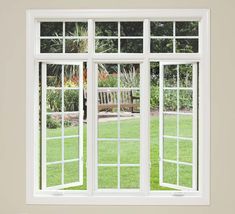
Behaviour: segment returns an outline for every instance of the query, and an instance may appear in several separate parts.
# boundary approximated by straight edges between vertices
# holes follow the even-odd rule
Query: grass
[[[151,190],[167,190],[168,188],[159,186],[159,143],[159,122],[158,117],[151,117],[150,131],[151,147],[150,157],[151,159],[151,174],[150,180]],[[117,141],[98,141],[98,162],[101,164],[117,164],[118,160],[118,145]],[[140,143],[135,141],[122,141],[120,144],[120,164],[138,164],[140,160],[139,154],[140,150]],[[117,188],[118,184],[118,170],[117,166],[100,166],[98,169],[98,184],[99,188]],[[120,166],[120,188],[139,188],[139,166]],[[139,138],[139,119],[121,120],[120,130],[121,136],[123,138]],[[49,140],[47,143],[47,162],[60,161],[62,156],[61,144],[61,140]],[[99,138],[113,138],[117,137],[117,122],[113,121],[103,122],[99,124],[98,133]],[[55,165],[48,165],[47,172],[48,186],[59,185],[61,181],[61,164],[57,164]],[[183,162],[192,162],[192,142],[184,140],[179,142],[179,160]],[[65,163],[64,171],[65,173],[64,181],[67,183],[78,181],[78,170],[79,164],[76,162]],[[65,159],[72,159],[78,157],[78,147],[76,138],[72,138],[68,139],[65,139],[64,155]],[[179,165],[179,184],[181,185],[190,187],[192,184],[192,170],[191,166]],[[176,160],[177,142],[173,139],[166,138],[164,141],[164,158],[170,160]],[[191,136],[192,125],[191,116],[180,116],[179,125],[179,132],[180,136],[185,137]],[[164,182],[176,184],[177,180],[176,169],[176,164],[164,162]],[[176,116],[170,116],[164,117],[165,135],[176,135]],[[68,188],[69,189],[86,190],[86,138],[87,134],[86,125],[84,125],[84,178],[84,184],[80,186]],[[47,129],[47,136],[61,136],[61,128],[55,129]],[[65,131],[67,135],[74,135],[78,133],[78,127],[68,127]]]

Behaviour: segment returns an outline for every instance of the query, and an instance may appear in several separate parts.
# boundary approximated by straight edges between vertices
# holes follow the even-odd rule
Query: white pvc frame
[[[154,10],[27,10],[27,71],[26,80],[27,84],[26,93],[27,100],[26,105],[26,126],[27,158],[26,162],[27,172],[27,188],[26,195],[27,203],[32,204],[60,204],[125,205],[184,205],[209,204],[210,168],[210,68],[209,10],[203,9],[158,9]],[[125,63],[129,63],[136,62],[141,63],[144,71],[149,71],[149,65],[151,61],[172,62],[182,60],[199,61],[199,162],[199,184],[198,191],[150,191],[149,181],[150,177],[149,163],[150,151],[149,128],[150,117],[149,90],[150,72],[145,72],[141,79],[140,88],[145,88],[140,93],[141,100],[140,107],[145,118],[141,117],[141,175],[140,186],[143,187],[140,193],[126,192],[122,192],[118,195],[114,192],[95,192],[95,158],[94,144],[95,140],[95,135],[87,135],[87,191],[64,191],[60,190],[44,191],[39,190],[38,183],[38,163],[37,159],[38,151],[37,145],[38,137],[38,117],[37,113],[38,105],[38,86],[37,82],[38,78],[38,62],[51,61],[49,60],[70,61],[87,61],[88,71],[88,110],[87,126],[90,133],[95,133],[95,105],[94,101],[95,83],[95,64],[100,62]],[[129,53],[111,54],[98,54],[94,53],[94,35],[90,32],[94,32],[94,20],[134,21],[133,20],[143,21],[144,25],[144,44],[143,53],[133,54]],[[70,54],[39,54],[38,49],[38,37],[39,21],[47,21],[49,20],[89,21],[88,22],[88,53]],[[199,21],[199,53],[192,53],[188,54],[180,53],[175,54],[161,53],[150,53],[150,21],[164,21],[162,20],[181,21]]]

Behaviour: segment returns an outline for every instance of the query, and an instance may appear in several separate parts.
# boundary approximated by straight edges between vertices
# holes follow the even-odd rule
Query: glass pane
[[[61,115],[57,114],[52,114],[54,115],[47,115],[47,119],[46,123],[47,129],[47,137],[58,137],[62,135],[61,126],[62,125],[61,120]]]
[[[47,112],[61,112],[62,104],[62,91],[57,89],[56,90],[52,89],[48,89],[47,92]]]
[[[177,115],[174,115],[164,114],[164,122],[163,120],[164,125],[163,123],[164,129],[164,135],[169,136],[177,136]]]
[[[139,176],[140,172],[139,167],[126,167],[124,166],[120,168],[120,186],[122,189],[135,188],[139,188]]]
[[[120,67],[120,87],[123,88],[128,88],[139,87],[140,85],[140,65],[138,64],[121,64]]]
[[[68,113],[70,114],[65,114],[64,117],[64,136],[71,136],[78,135],[79,133],[79,117],[78,113]]]
[[[47,86],[50,87],[61,87],[62,85],[61,75],[62,73],[62,67],[61,65],[47,64]]]
[[[96,39],[95,42],[95,52],[98,53],[117,53],[118,51],[118,39]]]
[[[163,147],[164,147],[163,150],[164,151],[163,154],[163,158],[166,160],[177,160],[177,141],[176,139],[164,138]]]
[[[64,181],[65,185],[67,183],[78,182],[79,180],[79,161],[76,161],[72,162],[64,163]]]
[[[105,105],[99,105],[98,122],[98,138],[117,138],[118,136],[118,128],[117,105],[107,105],[103,104]]]
[[[63,51],[63,40],[61,39],[41,39],[40,42],[41,42],[40,47],[40,52],[43,53],[62,53]]]
[[[79,111],[79,90],[65,90],[64,93],[64,110],[65,112],[72,111]]]
[[[151,53],[172,53],[173,51],[173,39],[151,39]]]
[[[187,137],[191,138],[192,136],[192,116],[190,115],[180,115],[179,118],[179,136],[182,137]]]
[[[117,168],[118,167],[98,167],[98,188],[109,188],[113,189],[117,188],[118,181]]]
[[[179,90],[179,110],[183,112],[192,112],[193,104],[193,91],[191,90]]]
[[[96,22],[95,25],[95,35],[98,36],[118,36],[118,23],[116,22]]]
[[[65,138],[64,141],[64,158],[65,160],[78,159],[79,157],[79,138]]]
[[[164,74],[163,72],[164,78],[164,87],[177,87],[177,66],[175,65],[164,65]]]
[[[143,36],[143,22],[122,22],[120,23],[121,31],[121,36]]]
[[[181,162],[185,162],[192,163],[192,141],[190,140],[179,140],[179,161]]]
[[[139,88],[140,82],[140,71],[139,64],[121,64],[120,67],[120,84],[121,90],[120,95],[120,137],[123,138],[133,138],[138,139],[140,136],[140,92],[139,90],[129,89],[127,88]]]
[[[99,64],[98,67],[98,92],[97,96],[98,100],[98,138],[117,138],[118,136],[118,127],[117,118],[118,104],[117,106],[118,100],[118,92],[117,88],[118,84],[118,68],[117,64]]]
[[[117,64],[99,64],[98,67],[98,87],[117,87],[118,85],[118,68]]]
[[[163,181],[164,183],[177,184],[177,165],[173,163],[165,162],[163,162]]]
[[[179,65],[179,83],[180,87],[192,87],[192,66],[191,64],[187,64],[185,65]]]
[[[77,65],[65,65],[64,68],[64,87],[69,87],[74,88],[79,87],[79,66]]]
[[[173,22],[151,22],[151,36],[173,36]]]
[[[163,100],[164,98],[164,103],[163,110],[166,111],[176,111],[177,109],[177,90],[169,90],[165,89],[164,91]]]
[[[183,186],[191,188],[192,186],[192,166],[184,165],[179,165],[179,185],[182,186]]]
[[[140,137],[140,117],[139,104],[133,107],[132,106],[131,104],[126,107],[125,106],[122,102],[121,104],[120,119],[120,138],[126,138],[139,139]],[[135,110],[135,107],[138,106],[137,110]]]
[[[40,36],[62,36],[63,34],[63,23],[61,22],[41,22]]]
[[[198,22],[194,21],[189,21],[185,22],[176,22],[176,36],[198,36]]]
[[[121,53],[143,53],[143,39],[121,39]]]
[[[61,183],[62,179],[62,164],[50,164],[52,165],[47,165],[47,187],[59,185],[63,184]]]
[[[61,139],[50,139],[52,140],[47,140],[47,145],[46,149],[47,153],[47,162],[50,162],[61,161],[62,157],[62,144]]]
[[[65,22],[65,36],[88,36],[88,23],[86,22]]]
[[[120,144],[120,160],[121,164],[139,164],[140,160],[140,143],[136,141],[137,142],[125,141],[121,141]]]
[[[176,52],[179,53],[198,53],[198,39],[176,39]]]
[[[111,141],[113,142],[107,141],[98,141],[98,163],[101,164],[117,164],[118,160],[118,141]]]
[[[87,53],[88,51],[88,40],[86,39],[66,39],[65,42],[65,53]]]

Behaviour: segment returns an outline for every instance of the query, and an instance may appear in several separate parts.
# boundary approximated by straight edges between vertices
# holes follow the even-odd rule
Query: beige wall
[[[114,214],[119,213],[125,214],[133,213],[137,214],[142,213],[150,214],[155,213],[167,214],[166,213],[182,214],[186,213],[195,214],[219,214],[223,213],[228,214],[235,214],[235,190],[234,186],[235,178],[235,116],[234,112],[235,108],[234,84],[235,80],[234,60],[235,42],[235,7],[234,0],[179,0],[175,1],[167,0],[118,0],[114,1],[110,0],[29,0],[0,0],[0,63],[1,67],[0,72],[0,143],[0,214],[37,214],[42,213],[46,214],[53,213],[59,214],[66,213],[70,214],[81,213],[91,214],[89,213],[103,214],[110,213]],[[53,206],[25,205],[25,120],[26,111],[25,110],[25,48],[26,44],[25,37],[25,11],[30,8],[65,8],[70,9],[74,8],[78,9],[93,8],[211,8],[211,206],[205,206],[132,206]]]

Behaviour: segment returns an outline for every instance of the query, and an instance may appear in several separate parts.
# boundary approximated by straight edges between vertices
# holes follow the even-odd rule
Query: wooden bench
[[[98,110],[101,111],[111,111],[116,108],[117,108],[118,103],[118,99],[117,94],[118,94],[118,90],[105,88],[99,88],[98,91]],[[134,96],[133,94],[133,90],[129,89],[120,89],[120,106],[121,110],[127,110],[127,109],[133,113],[139,113],[139,108],[138,110],[139,104],[139,96]],[[84,113],[84,119],[88,118],[87,117],[87,94],[88,93],[84,92],[84,107],[83,105]],[[137,109],[136,111],[134,110]]]

